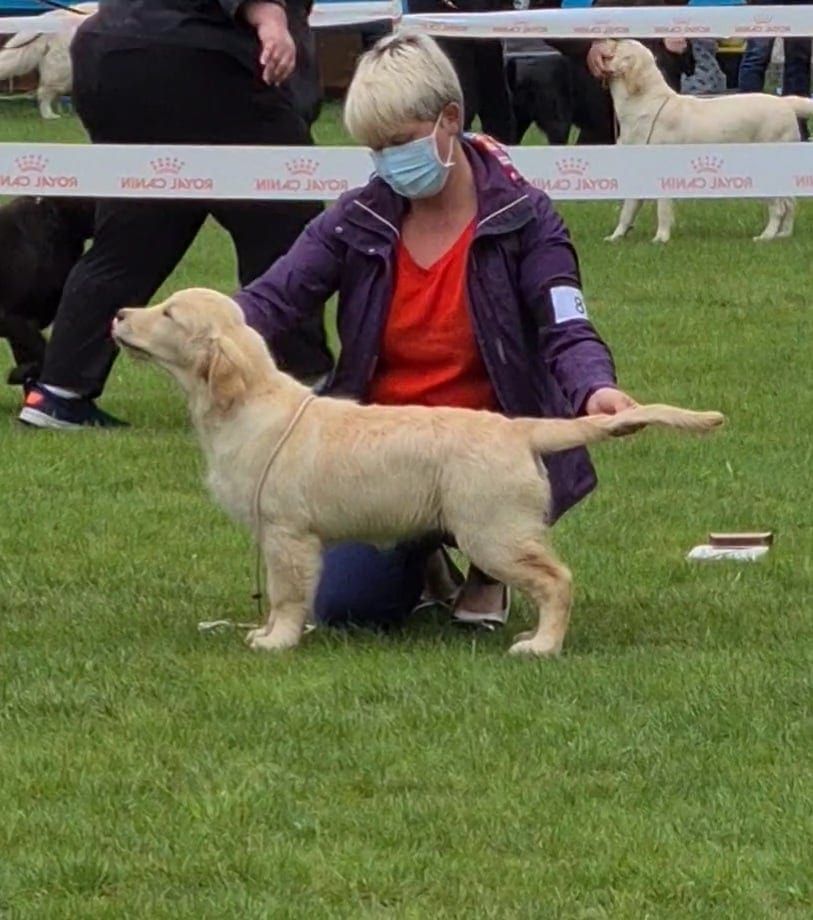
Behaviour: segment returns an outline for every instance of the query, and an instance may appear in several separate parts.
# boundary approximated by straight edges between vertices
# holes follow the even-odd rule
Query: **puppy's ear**
[[[623,73],[625,86],[630,95],[636,95],[642,93],[645,88],[645,79],[646,61],[642,56],[634,55],[630,55],[624,63]]]
[[[199,367],[199,373],[207,383],[212,406],[222,412],[226,412],[236,403],[244,399],[248,386],[248,369],[243,355],[231,340],[221,335],[209,340],[208,348]]]

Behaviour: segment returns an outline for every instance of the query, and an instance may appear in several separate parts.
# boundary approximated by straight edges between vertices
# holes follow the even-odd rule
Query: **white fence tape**
[[[360,148],[292,148],[0,144],[0,194],[83,195],[98,197],[224,199],[332,199],[366,181],[372,168],[367,153]],[[773,145],[732,145],[605,147],[522,147],[511,150],[517,169],[535,186],[548,191],[554,199],[583,199],[813,196],[813,143]],[[312,15],[313,26],[349,25],[383,19],[400,20],[402,27],[434,34],[475,38],[529,36],[578,38],[668,36],[788,36],[813,34],[813,8],[806,6],[654,7],[548,10],[501,13],[410,15],[401,17],[399,0],[369,0],[362,2],[315,4]],[[80,16],[58,12],[35,17],[13,17],[0,20],[0,32],[57,32],[81,22]]]
[[[663,37],[726,37],[805,36],[813,35],[813,10],[805,6],[743,6],[720,7],[676,7],[585,8],[486,13],[404,15],[400,27],[447,37],[476,38],[513,38],[524,37],[585,39]]]
[[[398,20],[401,15],[401,3],[396,0],[392,2],[385,0],[358,0],[358,2],[334,3],[315,3],[310,16],[310,25],[315,28],[359,25],[370,22],[384,20]]]
[[[813,9],[806,5],[795,6],[654,7],[553,9],[488,13],[409,14],[402,17],[399,0],[361,0],[361,2],[315,3],[310,20],[314,27],[347,26],[388,19],[400,22],[402,28],[451,37],[473,38],[484,37],[596,38],[609,37],[658,37],[673,36],[706,37],[813,36]],[[32,17],[0,17],[0,34],[58,32],[75,28],[83,20],[81,15],[61,12],[54,12]]]
[[[334,200],[346,190],[365,184],[371,173],[371,162],[365,149],[349,147],[243,147],[4,144],[0,146],[0,195],[55,195],[141,198]],[[739,144],[717,145],[582,147],[521,147],[510,149],[516,168],[534,185],[559,200],[642,198],[687,198],[813,196],[813,142],[790,144],[760,145]]]

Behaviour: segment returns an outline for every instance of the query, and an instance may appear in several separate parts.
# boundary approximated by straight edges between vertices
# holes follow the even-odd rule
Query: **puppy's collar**
[[[644,144],[647,145],[649,144],[653,135],[655,127],[662,112],[672,97],[668,95],[663,101],[655,114],[651,124]]]

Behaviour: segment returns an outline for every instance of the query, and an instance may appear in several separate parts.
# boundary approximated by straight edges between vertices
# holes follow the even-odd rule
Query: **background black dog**
[[[25,197],[15,199],[0,208],[0,337],[8,339],[16,365],[8,375],[8,383],[23,384],[26,380],[39,378],[46,344],[41,331],[53,322],[67,276],[83,252],[85,244],[93,236],[95,201],[85,198],[42,198]]]

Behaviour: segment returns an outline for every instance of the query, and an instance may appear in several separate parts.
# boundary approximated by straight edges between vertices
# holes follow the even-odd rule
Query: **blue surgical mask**
[[[410,199],[428,198],[438,194],[444,187],[450,170],[453,165],[451,148],[448,161],[444,162],[441,158],[438,150],[436,133],[440,117],[431,134],[405,144],[385,148],[379,151],[373,151],[372,156],[376,172],[396,193]]]

